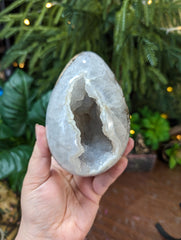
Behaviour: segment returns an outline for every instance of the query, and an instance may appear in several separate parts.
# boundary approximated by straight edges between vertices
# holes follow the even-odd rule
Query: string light
[[[168,117],[168,115],[164,113],[163,112],[160,116],[164,119],[167,119]]]
[[[25,20],[24,18],[24,24],[28,26],[29,24],[30,26],[30,20],[26,18]]]
[[[152,4],[152,0],[148,0],[147,3],[149,5],[151,5]]]
[[[132,115],[130,115],[130,119],[132,119]]]
[[[132,128],[130,131],[130,134],[134,135],[135,133],[135,132]]]
[[[176,136],[177,140],[181,141],[181,135],[180,134]]]
[[[45,6],[47,7],[45,8],[51,8],[53,5],[53,3],[49,2],[48,3],[47,2]]]
[[[25,64],[24,63],[20,63],[19,66],[19,68],[24,68]]]
[[[0,86],[0,96],[4,95],[3,94],[3,90]]]
[[[172,92],[173,91],[173,87],[169,86],[168,88],[167,86],[167,92]]]
[[[13,62],[13,67],[18,67],[18,63],[17,62]]]
[[[67,21],[67,22],[70,26],[71,22],[71,21]]]

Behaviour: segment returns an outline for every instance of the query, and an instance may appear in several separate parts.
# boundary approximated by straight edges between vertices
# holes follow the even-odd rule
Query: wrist
[[[21,220],[21,221],[19,229],[17,234],[15,240],[52,240],[58,240],[63,239],[68,240],[72,240],[72,235],[70,239],[69,231],[63,234],[63,233],[57,235],[56,232],[57,231],[50,231],[43,229],[41,229],[33,224],[30,224],[22,219]],[[87,235],[79,234],[81,233],[77,234],[76,238],[73,239],[77,240],[85,240],[86,236]]]
[[[24,224],[23,221],[21,221],[19,229],[17,234],[15,240],[35,240],[33,239],[39,240],[43,240],[44,238],[44,240],[46,239],[42,236],[41,238],[41,233],[34,229],[34,230],[30,227],[28,227],[28,224]]]

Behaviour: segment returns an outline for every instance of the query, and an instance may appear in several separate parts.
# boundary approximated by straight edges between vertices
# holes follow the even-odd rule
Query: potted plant
[[[181,142],[177,140],[173,140],[169,142],[164,145],[163,146],[161,150],[161,156],[163,160],[164,161],[168,164],[171,169],[175,168],[177,165],[181,165]]]
[[[129,162],[127,170],[132,171],[148,171],[152,169],[155,163],[157,156],[157,151],[159,147],[161,142],[167,141],[170,137],[169,131],[170,129],[168,120],[164,118],[157,112],[151,111],[148,107],[144,107],[137,112],[132,114],[130,118],[131,118],[131,126],[130,135],[134,138],[135,142],[135,147],[132,153],[128,156]]]

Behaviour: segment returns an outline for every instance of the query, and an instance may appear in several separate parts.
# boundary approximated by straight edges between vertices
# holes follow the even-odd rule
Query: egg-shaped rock
[[[103,59],[93,52],[82,52],[71,60],[67,65],[61,74],[52,92],[47,110],[46,119],[46,129],[48,144],[51,152],[56,161],[65,169],[70,173],[82,176],[94,176],[107,170],[115,164],[121,157],[128,143],[130,126],[128,109],[121,88],[117,82],[113,73]]]

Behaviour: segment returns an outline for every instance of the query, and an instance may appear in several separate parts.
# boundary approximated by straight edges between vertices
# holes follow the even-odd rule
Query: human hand
[[[125,157],[131,150],[134,144],[132,139],[129,139],[127,147],[123,156],[118,163],[106,172],[94,177],[83,177],[72,175],[61,168],[55,160],[51,158],[51,155],[47,144],[45,128],[39,125],[36,125],[36,134],[37,140],[35,144],[23,185],[21,199],[22,216],[19,230],[15,240],[29,240],[34,239],[39,240],[43,239],[56,240],[83,240],[86,236],[92,225],[99,207],[99,203],[101,198],[108,188],[118,177],[125,169],[127,165],[127,158]]]

